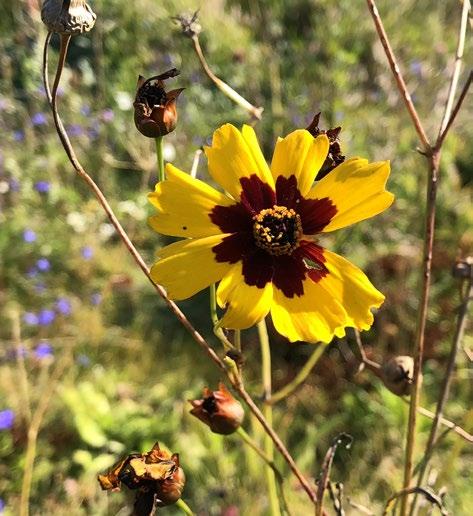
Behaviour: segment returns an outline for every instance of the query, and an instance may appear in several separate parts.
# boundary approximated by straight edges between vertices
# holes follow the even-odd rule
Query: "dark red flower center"
[[[212,222],[218,226],[223,233],[232,233],[213,248],[217,262],[242,263],[242,274],[247,285],[263,288],[268,282],[273,282],[274,286],[282,291],[286,297],[302,296],[304,292],[303,282],[307,277],[316,283],[328,274],[322,247],[311,241],[302,239],[302,235],[313,235],[321,232],[337,212],[337,208],[329,198],[313,199],[304,199],[297,186],[296,176],[278,177],[275,191],[255,174],[240,180],[242,190],[240,201],[230,206],[216,206],[209,215]]]
[[[162,85],[162,81],[154,81],[145,84],[138,92],[136,101],[140,103],[146,104],[149,108],[153,108],[155,106],[164,106],[167,99],[165,90]]]

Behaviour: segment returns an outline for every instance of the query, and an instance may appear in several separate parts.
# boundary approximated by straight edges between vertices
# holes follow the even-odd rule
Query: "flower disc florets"
[[[297,246],[302,233],[302,226],[300,217],[293,209],[289,209],[283,206],[274,205],[272,208],[264,209],[254,216],[253,233],[256,245],[266,251],[271,255],[278,256],[285,254],[290,254]]]

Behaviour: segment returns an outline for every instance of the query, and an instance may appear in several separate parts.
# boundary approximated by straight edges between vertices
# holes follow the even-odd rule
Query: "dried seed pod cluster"
[[[131,454],[113,466],[111,470],[105,475],[99,475],[98,480],[103,490],[119,490],[123,482],[131,490],[138,490],[136,497],[135,506],[144,507],[165,506],[175,503],[181,496],[185,483],[185,474],[179,463],[179,457],[177,453],[171,454],[159,447],[157,442],[149,452],[142,454]]]
[[[42,7],[41,14],[42,21],[47,27],[49,31],[61,34],[72,35],[88,32],[92,29],[95,24],[96,19],[96,15],[88,4],[83,0],[44,0]]]
[[[381,370],[381,377],[385,386],[392,392],[397,395],[402,396],[410,394],[411,388],[413,381],[413,374],[414,364],[412,356],[396,356],[384,363]]]

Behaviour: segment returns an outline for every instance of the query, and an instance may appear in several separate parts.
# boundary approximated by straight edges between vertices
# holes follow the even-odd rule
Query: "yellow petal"
[[[323,230],[325,232],[332,231],[374,216],[383,211],[391,205],[394,199],[394,195],[385,190],[385,185],[390,172],[390,166],[388,161],[369,164],[365,159],[354,158],[338,166],[313,187],[307,197],[315,199],[329,198],[337,208],[337,213]]]
[[[343,336],[347,320],[347,316],[343,306],[322,285],[322,281],[316,283],[308,278],[303,282],[304,294],[299,297],[287,298],[280,290],[275,287],[273,304],[271,308],[271,314],[276,330],[291,341],[322,342],[327,343],[331,341],[335,335],[339,337]]]
[[[260,321],[268,314],[272,300],[273,292],[272,282],[268,282],[263,289],[259,287],[247,285],[242,274],[242,265],[241,262],[232,266],[231,270],[225,276],[220,283],[217,290],[217,298],[218,302],[221,307],[228,307],[220,322],[220,326],[231,329],[245,329],[254,325]]]
[[[148,194],[148,199],[159,212],[149,218],[149,224],[156,231],[165,235],[196,238],[220,234],[220,229],[209,219],[209,214],[216,205],[228,206],[234,203],[231,199],[203,182],[178,169],[169,163],[166,167],[167,180],[157,183],[155,192]]]
[[[170,298],[176,300],[181,300],[190,297],[201,290],[218,281],[228,272],[232,265],[226,262],[222,263],[216,262],[212,248],[219,244],[229,234],[224,234],[198,239],[190,239],[182,240],[165,247],[158,252],[159,260],[151,267],[151,278],[157,283],[165,287]]]
[[[329,274],[320,281],[321,286],[325,287],[344,308],[348,317],[347,326],[354,327],[360,330],[367,330],[371,327],[374,318],[370,308],[377,308],[383,303],[385,296],[375,288],[365,274],[357,267],[344,258],[336,254],[324,249],[323,254],[326,260],[324,265],[329,269]]]
[[[271,169],[273,176],[276,182],[278,176],[289,177],[293,175],[296,177],[299,190],[303,196],[310,190],[316,176],[324,162],[327,156],[329,147],[329,141],[326,135],[321,135],[315,138],[306,130],[296,130],[283,139],[277,141],[271,165]]]
[[[231,124],[225,124],[215,131],[211,147],[205,147],[205,152],[208,159],[208,165],[211,176],[218,183],[235,199],[239,199],[241,190],[240,178],[256,175],[264,182],[268,184],[274,189],[274,183],[270,170],[263,157],[255,134],[252,128],[248,126],[243,126],[243,133]]]

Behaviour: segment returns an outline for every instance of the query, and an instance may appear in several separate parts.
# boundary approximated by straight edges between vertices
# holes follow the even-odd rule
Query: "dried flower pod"
[[[138,490],[135,505],[142,508],[156,505],[163,506],[175,503],[181,496],[185,483],[185,474],[179,463],[179,454],[169,454],[166,450],[161,450],[157,442],[149,452],[142,454],[132,453],[114,465],[106,475],[99,475],[98,480],[103,490],[119,490],[122,483],[132,490]]]
[[[137,90],[134,103],[134,118],[137,129],[144,135],[150,138],[155,138],[166,135],[174,130],[176,126],[178,117],[176,106],[176,101],[178,97],[185,88],[180,88],[166,92],[164,82],[167,79],[177,76],[180,72],[175,68],[161,74],[147,79],[139,75],[137,86]]]
[[[193,38],[199,35],[202,29],[202,28],[198,20],[198,15],[199,11],[198,10],[191,14],[188,13],[179,15],[172,18],[181,26],[182,34],[188,37]]]
[[[227,435],[236,431],[243,421],[244,415],[244,410],[242,406],[231,394],[226,388],[224,384],[220,382],[219,390],[213,391],[207,388],[204,389],[203,399],[197,400],[189,400],[193,407],[190,413],[202,421],[210,427],[211,431],[218,434]]]
[[[408,356],[396,356],[384,363],[381,369],[381,378],[386,387],[392,392],[397,395],[402,396],[410,394],[413,381],[414,362],[412,357]]]
[[[452,275],[457,278],[468,278],[473,277],[473,257],[468,257],[461,260],[457,260],[452,270]]]
[[[88,4],[83,0],[44,0],[41,11],[41,17],[43,22],[47,27],[50,32],[55,32],[61,34],[73,35],[88,32],[92,29],[95,24],[96,19],[96,15]]]
[[[341,152],[340,142],[338,137],[341,131],[341,127],[325,130],[319,128],[320,117],[321,113],[319,111],[314,117],[312,121],[306,129],[308,131],[315,137],[319,136],[321,134],[326,134],[329,139],[329,151],[326,159],[316,179],[319,180],[326,176],[333,169],[340,164],[344,162],[345,157]]]

